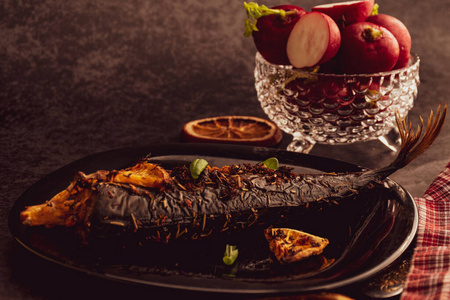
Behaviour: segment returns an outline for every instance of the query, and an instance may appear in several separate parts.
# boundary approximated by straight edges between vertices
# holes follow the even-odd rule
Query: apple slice
[[[351,1],[335,3],[326,4],[314,6],[311,10],[321,12],[326,14],[332,18],[338,25],[342,30],[346,26],[358,22],[365,21],[367,17],[371,14],[374,6],[374,0],[361,0],[357,1]]]
[[[291,64],[296,68],[312,67],[324,63],[328,61],[336,55],[339,49],[341,41],[341,35],[337,25],[328,15],[318,12],[309,12],[301,17],[299,21],[294,26],[289,36],[287,43],[286,50],[288,58]]]
[[[263,5],[259,5],[253,2],[244,4],[247,14],[246,29],[245,36],[252,35],[256,48],[261,55],[270,63],[281,65],[288,65],[289,61],[286,52],[286,46],[287,40],[292,29],[296,23],[306,12],[303,8],[293,5],[281,5],[268,8]],[[250,19],[254,19],[253,24]]]
[[[398,69],[407,66],[409,61],[411,46],[411,37],[409,32],[406,26],[398,19],[392,16],[384,14],[377,14],[372,16],[368,17],[366,21],[379,25],[389,30],[394,36],[397,40],[399,44],[400,50],[399,57],[394,69]]]

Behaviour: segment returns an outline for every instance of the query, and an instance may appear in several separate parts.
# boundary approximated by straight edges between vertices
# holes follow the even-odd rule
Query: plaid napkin
[[[422,198],[415,198],[419,213],[419,225],[417,235],[417,244],[412,258],[409,272],[406,279],[404,290],[401,296],[401,300],[420,299],[450,299],[450,161],[444,169],[432,183]]]

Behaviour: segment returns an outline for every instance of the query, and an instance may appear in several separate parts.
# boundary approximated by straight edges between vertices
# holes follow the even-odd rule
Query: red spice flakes
[[[275,184],[279,185],[283,182],[287,182],[297,176],[292,172],[292,168],[285,166],[281,166],[276,170],[270,169],[262,164],[247,164],[239,165],[233,164],[230,166],[225,166],[221,168],[207,166],[199,178],[193,179],[187,166],[186,165],[174,167],[172,170],[167,170],[175,183],[172,188],[177,187],[183,190],[196,192],[201,191],[208,185],[219,189],[219,196],[222,201],[230,199],[237,195],[242,191],[248,190],[252,188],[252,182],[244,178],[252,176],[250,175],[260,175],[265,178],[268,184]]]
[[[134,214],[131,213],[132,222],[135,229],[136,232],[139,228],[136,218],[135,218]]]
[[[165,243],[169,242],[171,235],[171,233],[168,233],[164,238],[164,242],[167,242]]]
[[[158,217],[157,224],[158,226],[162,226],[165,221],[168,217],[169,216],[163,215],[159,215]]]

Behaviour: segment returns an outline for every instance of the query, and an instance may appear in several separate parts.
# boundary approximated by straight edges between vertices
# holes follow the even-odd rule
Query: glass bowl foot
[[[316,142],[312,139],[306,136],[299,134],[295,134],[294,133],[292,142],[288,145],[287,150],[290,151],[304,153],[309,153],[315,144]]]

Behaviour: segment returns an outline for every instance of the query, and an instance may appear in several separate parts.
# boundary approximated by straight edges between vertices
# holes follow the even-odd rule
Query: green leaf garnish
[[[238,253],[239,252],[237,248],[237,246],[235,246],[227,244],[223,258],[223,262],[227,265],[232,265],[235,261],[237,259]]]
[[[208,162],[206,160],[202,159],[196,159],[192,161],[189,168],[191,175],[194,179],[197,179],[202,172],[206,167],[208,164]]]
[[[379,13],[378,8],[379,10],[379,5],[376,3],[375,3],[371,13],[370,15],[372,16],[374,15],[378,15]]]
[[[264,16],[273,15],[278,15],[283,18],[287,15],[285,14],[299,13],[295,10],[292,12],[287,12],[282,9],[271,9],[264,5],[259,5],[254,2],[244,2],[244,7],[246,11],[247,15],[247,19],[245,21],[245,29],[244,36],[249,37],[253,31],[258,31],[257,25],[257,19]]]
[[[279,162],[277,158],[274,157],[266,159],[264,162],[261,163],[263,164],[268,168],[270,169],[277,170],[279,166]]]

